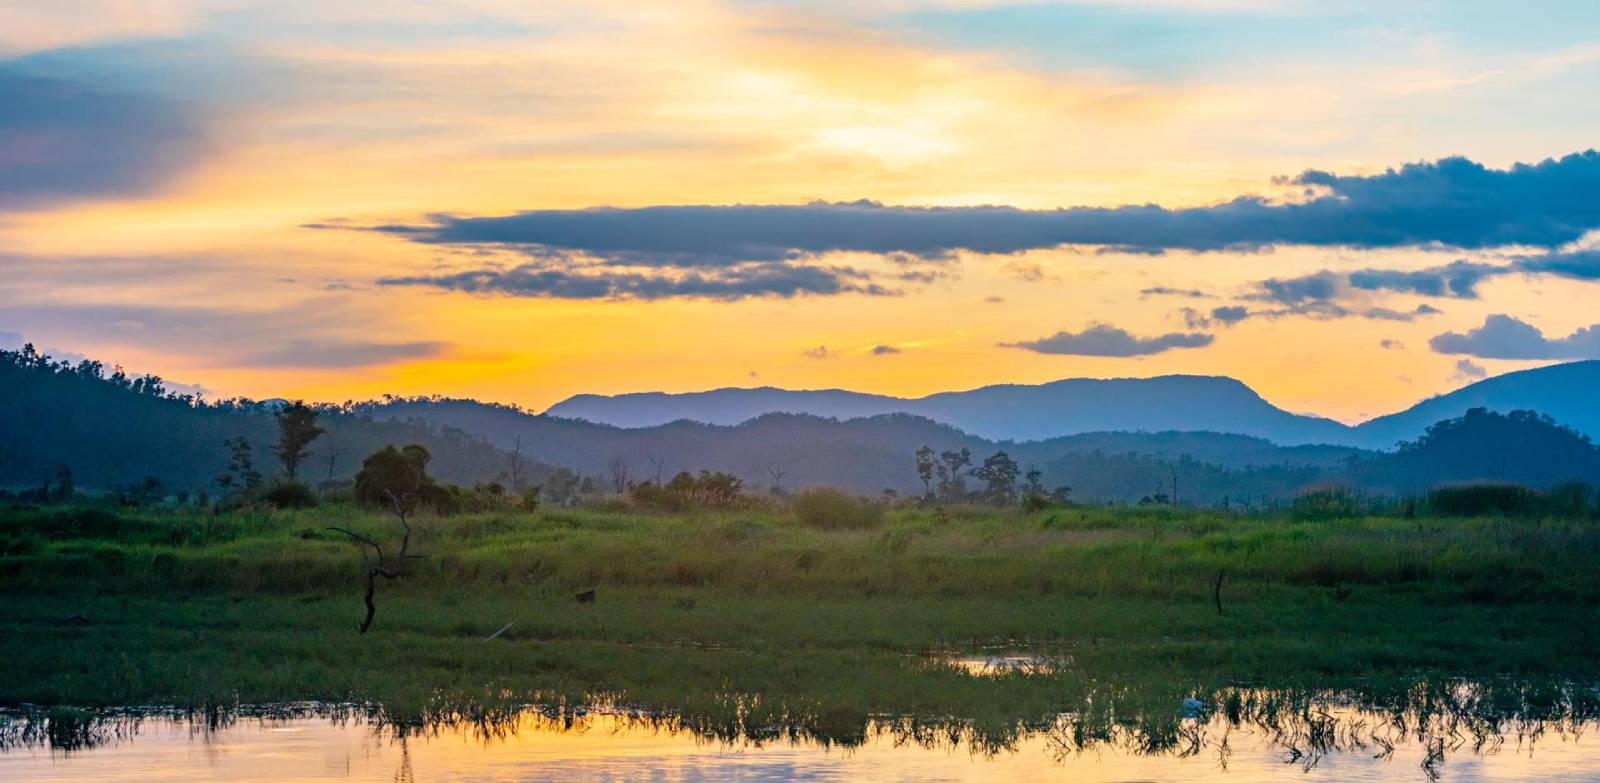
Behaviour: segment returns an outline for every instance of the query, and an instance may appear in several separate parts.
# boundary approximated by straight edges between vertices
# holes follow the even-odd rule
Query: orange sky
[[[1596,44],[1551,35],[1481,44],[1483,21],[1419,16],[1381,35],[1354,19],[1295,2],[1267,11],[1225,3],[1061,3],[1111,32],[1160,24],[1200,36],[1215,27],[1241,37],[1242,53],[1223,55],[1189,41],[1065,59],[1010,35],[1004,3],[538,3],[327,3],[291,9],[255,2],[107,2],[71,13],[0,1],[0,70],[153,101],[157,117],[184,117],[171,167],[63,194],[0,196],[0,332],[205,387],[210,396],[361,398],[386,393],[470,396],[542,408],[574,393],[769,385],[907,394],[1075,376],[1233,375],[1287,409],[1355,421],[1464,384],[1460,356],[1431,352],[1428,339],[1509,313],[1555,338],[1594,323],[1591,281],[1547,276],[1495,276],[1470,299],[1353,291],[1344,306],[1409,312],[1427,302],[1444,312],[1410,321],[1289,316],[1194,326],[1182,309],[1256,305],[1260,281],[1328,270],[1425,269],[1463,258],[1501,264],[1525,248],[1275,246],[1263,250],[1142,254],[1083,247],[1036,248],[1015,254],[960,251],[882,297],[856,293],[736,298],[574,299],[379,285],[379,279],[520,263],[514,251],[413,242],[399,235],[303,228],[322,221],[419,224],[430,214],[482,215],[601,206],[780,204],[866,199],[900,205],[1205,206],[1243,195],[1299,197],[1274,178],[1314,168],[1355,175],[1458,153],[1494,167],[1587,149],[1595,137],[1592,110],[1555,114],[1594,83]],[[1055,355],[1002,346],[1098,324],[1145,336],[1201,330],[1211,344],[1130,357]],[[1274,49],[1273,29],[1289,37],[1315,22],[1383,56]],[[906,268],[885,256],[847,251],[804,259],[894,280]],[[0,137],[23,159],[26,123],[0,110]],[[1492,374],[1548,361],[1475,358],[1473,365]],[[1205,300],[1140,293],[1152,287],[1204,290]]]

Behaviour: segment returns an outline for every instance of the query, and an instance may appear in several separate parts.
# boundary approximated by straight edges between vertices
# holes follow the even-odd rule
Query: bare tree
[[[652,465],[654,469],[653,483],[657,486],[660,486],[662,482],[665,462],[664,459],[651,455],[646,458]]]
[[[392,509],[404,531],[398,553],[391,564],[385,556],[382,546],[373,539],[344,528],[332,527],[328,529],[345,534],[357,542],[370,547],[375,558],[368,556],[366,548],[362,550],[366,573],[366,585],[364,599],[366,614],[358,630],[363,634],[370,628],[375,616],[374,596],[376,580],[379,576],[391,580],[397,579],[404,575],[407,561],[420,556],[409,554],[409,542],[413,530],[408,518],[416,501],[415,493],[408,493],[404,496],[388,491]]]
[[[365,602],[366,612],[359,631],[364,634],[371,626],[375,615],[374,593],[377,577],[394,580],[404,575],[410,560],[421,556],[409,553],[409,545],[413,530],[409,517],[421,505],[424,491],[434,485],[425,472],[429,456],[425,448],[413,444],[397,450],[391,445],[368,456],[355,480],[357,497],[374,504],[386,502],[403,530],[398,553],[392,560],[386,556],[382,545],[373,538],[339,526],[330,528],[371,549],[362,549],[366,578]]]
[[[786,472],[776,465],[771,465],[768,470],[773,482],[772,491],[780,495],[782,491],[782,486],[781,481]]]
[[[526,464],[521,452],[522,448],[521,437],[517,436],[514,440],[514,446],[509,455],[509,475],[512,493],[520,492],[520,481],[521,473]]]
[[[612,459],[607,465],[614,491],[618,494],[625,492],[629,485],[629,466],[625,459],[619,455]]]
[[[348,451],[345,448],[333,445],[329,445],[325,450],[326,451],[325,460],[327,464],[327,481],[331,482],[334,476],[337,460]]]

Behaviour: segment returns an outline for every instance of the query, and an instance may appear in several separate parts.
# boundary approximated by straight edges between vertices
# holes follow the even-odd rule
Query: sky
[[[573,394],[771,385],[913,395],[992,384],[1181,373],[1234,376],[1285,409],[1358,422],[1497,373],[1600,355],[1600,102],[1600,6],[1592,2],[1452,0],[1100,0],[1018,3],[995,0],[448,1],[0,0],[0,342],[104,360],[204,389],[208,397],[363,399],[386,394],[476,397],[540,410]]]

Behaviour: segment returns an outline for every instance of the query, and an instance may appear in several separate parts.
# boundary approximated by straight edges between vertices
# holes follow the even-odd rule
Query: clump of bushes
[[[1518,484],[1484,482],[1440,487],[1428,492],[1427,501],[1428,508],[1436,514],[1449,516],[1520,515],[1546,515],[1566,517],[1583,517],[1594,513],[1594,490],[1581,482],[1567,483],[1545,493]]]
[[[312,508],[317,505],[317,498],[311,489],[303,483],[287,481],[275,483],[262,493],[261,500],[274,508],[285,509],[297,509]]]
[[[697,475],[682,471],[664,484],[646,482],[634,485],[629,490],[629,498],[637,505],[654,509],[675,511],[698,507],[732,509],[747,508],[753,500],[743,493],[743,480],[731,474],[703,470]]]
[[[792,506],[798,521],[805,526],[823,529],[863,529],[877,526],[883,519],[884,507],[880,504],[856,495],[829,488],[813,488],[804,491],[793,497]]]
[[[1538,493],[1521,485],[1502,483],[1482,483],[1435,488],[1428,495],[1428,505],[1434,513],[1452,516],[1509,515],[1536,513],[1541,505]]]
[[[1364,511],[1362,499],[1349,488],[1339,487],[1330,487],[1303,492],[1295,497],[1290,508],[1291,514],[1296,518],[1306,520],[1326,520],[1352,517],[1361,515]]]

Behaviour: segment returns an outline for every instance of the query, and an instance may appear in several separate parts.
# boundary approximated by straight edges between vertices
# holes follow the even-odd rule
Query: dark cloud
[[[881,344],[871,348],[871,353],[878,356],[885,355],[889,355],[901,353],[901,349],[885,344]]]
[[[0,207],[34,208],[77,199],[138,195],[156,189],[194,164],[205,149],[200,120],[186,105],[160,97],[102,90],[77,81],[29,75],[8,64],[0,64]]]
[[[1478,285],[1485,280],[1512,274],[1541,274],[1587,281],[1600,280],[1600,250],[1583,250],[1515,257],[1503,265],[1477,263],[1460,260],[1446,265],[1420,270],[1366,269],[1347,273],[1339,273],[1327,270],[1291,278],[1275,278],[1261,281],[1253,298],[1287,304],[1298,304],[1313,301],[1332,301],[1347,297],[1353,290],[1409,294],[1445,298],[1478,299]]]
[[[1563,338],[1547,338],[1537,327],[1505,314],[1489,315],[1483,325],[1463,333],[1447,332],[1436,336],[1428,343],[1435,352],[1446,354],[1462,354],[1479,358],[1498,359],[1577,359],[1600,358],[1600,325],[1582,328]]]
[[[849,268],[807,266],[788,264],[748,264],[724,269],[700,270],[679,274],[627,271],[591,266],[566,269],[542,263],[530,263],[507,269],[489,267],[435,275],[385,277],[377,281],[382,286],[425,286],[466,292],[568,299],[652,300],[668,298],[700,298],[729,301],[753,297],[792,297],[802,295],[832,295],[850,293],[878,296],[896,295],[900,292],[872,283],[866,274]]]
[[[1213,206],[1173,210],[1154,205],[1029,211],[1004,206],[936,207],[887,206],[869,201],[794,205],[666,206],[532,211],[493,217],[433,216],[427,223],[369,226],[416,242],[465,246],[509,246],[532,252],[574,252],[626,265],[715,266],[755,261],[786,261],[839,251],[869,252],[904,259],[945,260],[954,252],[1010,253],[1074,243],[1130,251],[1249,249],[1281,244],[1374,248],[1431,245],[1474,248],[1526,245],[1554,248],[1600,225],[1600,153],[1592,151],[1497,171],[1461,157],[1413,164],[1370,176],[1343,176],[1312,170],[1279,183],[1305,188],[1312,197],[1299,203],[1278,203],[1247,196]]]
[[[1351,287],[1364,290],[1419,294],[1425,296],[1473,299],[1477,297],[1476,287],[1482,279],[1506,273],[1508,269],[1502,266],[1457,261],[1447,265],[1418,271],[1406,271],[1370,269],[1353,272],[1348,275],[1348,282]]]
[[[1600,250],[1591,249],[1564,253],[1553,253],[1519,258],[1515,264],[1515,270],[1529,274],[1547,274],[1579,280],[1600,280]]]
[[[1196,333],[1171,333],[1149,338],[1137,337],[1120,328],[1105,324],[1095,324],[1078,333],[1062,331],[1048,337],[1015,343],[1002,343],[1003,347],[1021,348],[1043,354],[1075,355],[1113,357],[1131,357],[1155,354],[1175,349],[1204,347],[1211,344],[1214,338],[1210,334]]]
[[[1384,339],[1380,341],[1379,345],[1382,349],[1389,350],[1403,350],[1405,346],[1403,342],[1393,339]]]

